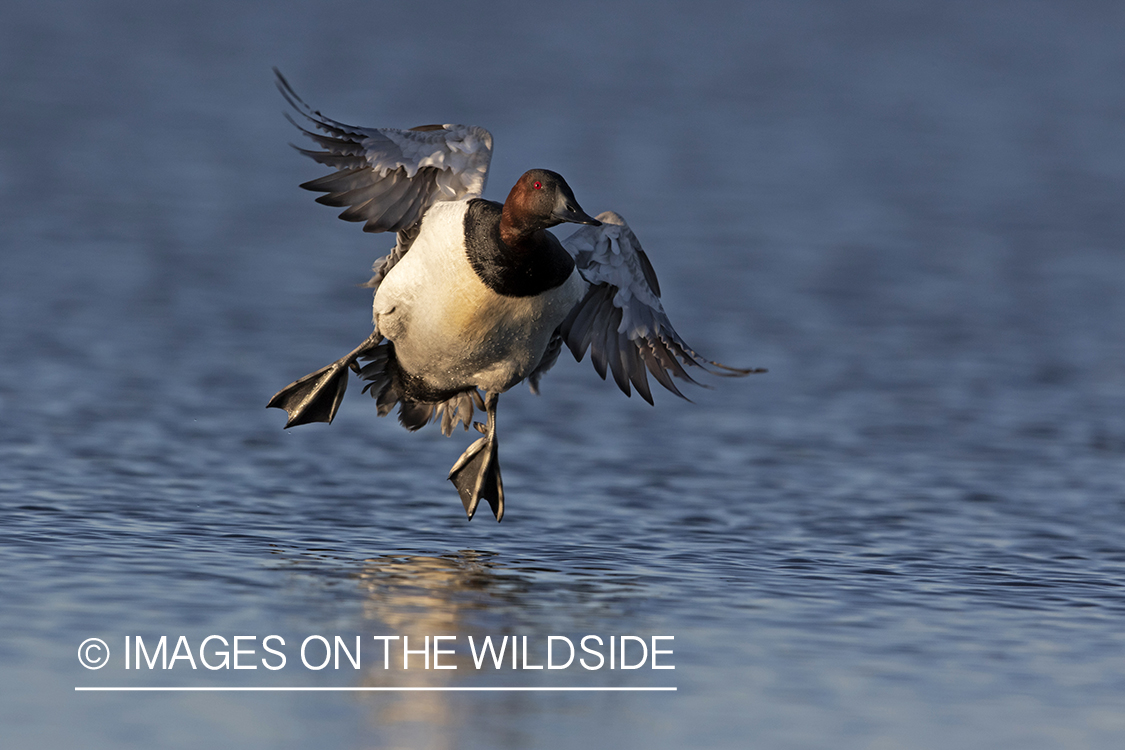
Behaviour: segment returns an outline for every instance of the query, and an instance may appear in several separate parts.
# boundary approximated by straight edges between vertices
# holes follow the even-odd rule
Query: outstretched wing
[[[577,360],[581,361],[589,347],[593,365],[603,380],[609,370],[621,391],[630,396],[630,383],[649,404],[653,403],[646,370],[665,388],[683,398],[672,377],[696,383],[686,370],[695,366],[720,376],[743,376],[765,370],[734,368],[700,357],[676,333],[662,307],[658,282],[654,271],[637,238],[622,217],[612,211],[597,216],[602,226],[584,226],[564,241],[564,246],[574,256],[577,267],[590,286],[585,298],[577,305],[560,328],[563,339]]]
[[[336,172],[300,185],[305,189],[326,193],[315,200],[325,205],[347,208],[339,215],[344,221],[365,222],[364,232],[400,232],[399,247],[408,247],[426,210],[437,201],[479,197],[483,193],[491,156],[492,136],[485,128],[450,124],[423,126],[407,130],[386,128],[374,129],[349,126],[328,118],[307,105],[296,95],[280,72],[275,69],[278,88],[292,107],[312,124],[317,132],[305,129],[290,117],[291,122],[324,150],[297,149],[319,163],[335,168]]]

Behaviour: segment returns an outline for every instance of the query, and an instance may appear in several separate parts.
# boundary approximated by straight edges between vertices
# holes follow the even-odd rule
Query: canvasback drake
[[[284,387],[267,405],[287,410],[286,426],[332,421],[346,391],[349,369],[360,375],[383,417],[398,405],[400,424],[413,431],[436,419],[447,437],[459,423],[467,430],[471,424],[484,435],[466,450],[449,472],[470,521],[483,498],[499,522],[504,515],[504,495],[498,460],[496,413],[499,395],[526,379],[536,395],[542,375],[556,363],[564,343],[579,362],[589,348],[594,368],[604,380],[608,370],[627,397],[633,388],[652,405],[646,370],[667,390],[685,399],[671,378],[694,382],[685,365],[728,377],[766,371],[734,368],[701,358],[677,335],[662,307],[657,277],[635,234],[618,214],[606,211],[594,219],[583,211],[562,175],[538,168],[521,175],[502,205],[482,198],[492,151],[492,135],[484,128],[449,124],[400,129],[352,127],[327,118],[304,103],[275,68],[278,88],[289,104],[320,132],[308,131],[287,115],[292,123],[324,150],[296,150],[337,171],[300,186],[323,194],[316,202],[345,209],[339,218],[364,224],[365,232],[397,232],[396,247],[374,264],[373,333],[345,357]],[[546,229],[564,222],[585,225],[562,243]],[[474,407],[485,412],[486,423],[473,422]]]

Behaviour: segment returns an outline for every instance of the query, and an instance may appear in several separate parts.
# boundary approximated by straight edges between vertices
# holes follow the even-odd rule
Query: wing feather
[[[346,193],[370,184],[371,180],[366,167],[359,167],[331,173],[319,178],[302,183],[299,187],[311,191],[331,193]],[[320,202],[329,196],[321,196],[316,200]]]
[[[301,100],[276,68],[277,87],[291,107],[312,126],[306,127],[287,114],[287,118],[321,150],[294,147],[301,153],[337,172],[304,183],[300,186],[311,191],[325,193],[317,199],[320,203],[345,209],[339,216],[346,221],[365,222],[364,232],[399,232],[399,243],[408,243],[381,261],[383,274],[406,252],[424,214],[437,201],[477,198],[484,192],[491,157],[492,136],[485,128],[452,124],[423,126],[406,130],[389,128],[366,128],[347,125],[327,117]]]
[[[607,299],[603,299],[586,337],[590,339],[591,362],[602,379],[606,379],[607,371],[607,348],[604,344],[605,333],[609,327],[608,323],[613,305]]]
[[[417,221],[414,217],[416,206],[425,201],[433,191],[435,177],[433,173],[422,171],[412,180],[408,181],[401,197],[394,203],[385,207],[382,214],[377,221],[369,220],[363,231],[368,232],[393,231],[397,232],[411,226]]]
[[[371,182],[364,176],[360,181],[356,180],[354,188],[350,185],[331,188],[325,191],[326,194],[318,196],[314,201],[326,206],[342,208],[360,204],[378,198],[387,192],[397,184],[395,179],[387,178],[377,182]]]
[[[601,286],[592,288],[583,303],[575,307],[565,325],[570,334],[564,339],[577,361],[581,361],[592,340],[593,327],[603,303],[608,301],[605,295],[608,287]]]
[[[630,344],[626,341],[621,341],[618,333],[618,329],[622,315],[622,309],[613,307],[605,331],[604,345],[606,349],[605,356],[609,363],[614,380],[618,386],[627,396],[631,396],[629,380],[626,374],[623,356],[623,347]]]
[[[645,372],[645,365],[642,358],[642,353],[648,347],[636,346],[625,346],[622,350],[623,357],[627,360],[627,368],[631,382],[640,396],[650,405],[654,404]]]
[[[611,211],[597,216],[603,225],[582,227],[563,243],[574,258],[580,272],[590,285],[586,295],[560,327],[564,342],[579,362],[589,348],[593,367],[603,379],[611,372],[618,387],[628,396],[633,386],[648,403],[653,402],[647,376],[650,372],[658,384],[684,399],[673,378],[700,385],[687,371],[694,366],[719,376],[741,376],[765,370],[733,368],[701,357],[679,337],[662,307],[656,275],[636,236],[620,216]]]

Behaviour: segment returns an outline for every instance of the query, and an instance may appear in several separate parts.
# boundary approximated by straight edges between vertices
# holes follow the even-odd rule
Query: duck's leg
[[[502,520],[504,509],[504,494],[498,458],[498,448],[496,436],[496,410],[499,394],[488,392],[484,402],[488,422],[483,430],[485,437],[478,439],[465,451],[450,471],[449,478],[457,488],[469,519],[471,520],[482,497],[487,501],[498,522]]]
[[[284,428],[315,422],[332,422],[346,391],[349,368],[358,372],[356,361],[361,355],[377,346],[384,339],[376,330],[358,347],[341,359],[288,385],[272,397],[266,408],[282,408],[288,412],[288,420]]]

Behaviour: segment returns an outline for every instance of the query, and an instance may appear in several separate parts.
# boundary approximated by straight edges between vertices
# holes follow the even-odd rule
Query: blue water
[[[1117,4],[752,3],[662,4],[270,4],[262,10],[211,1],[174,6],[64,1],[8,5],[0,14],[0,718],[5,746],[111,748],[1119,748],[1125,731],[1125,82],[1125,15]],[[276,64],[313,106],[342,121],[386,127],[458,121],[490,127],[497,142],[489,197],[500,199],[527,167],[561,171],[587,211],[617,210],[631,222],[661,277],[666,306],[681,335],[706,356],[771,372],[647,405],[600,381],[588,363],[559,362],[536,399],[522,387],[501,398],[499,419],[508,512],[499,526],[485,513],[468,524],[446,473],[469,440],[402,431],[353,386],[335,423],[283,431],[284,414],[263,407],[277,388],[345,353],[369,333],[367,267],[390,243],[337,220],[296,185],[320,173],[285,144],[296,139],[270,77]],[[548,636],[668,636],[670,670],[474,668],[467,638],[528,636],[530,663],[541,665]],[[207,636],[256,636],[255,665],[267,634],[286,639],[283,670],[124,669],[125,637],[185,639],[195,655]],[[677,692],[75,692],[87,687],[677,687]],[[378,636],[454,635],[454,671],[399,666],[384,670]],[[309,635],[364,639],[362,668],[303,668],[298,645]],[[107,669],[84,670],[75,653],[89,637],[103,638],[112,653]]]

